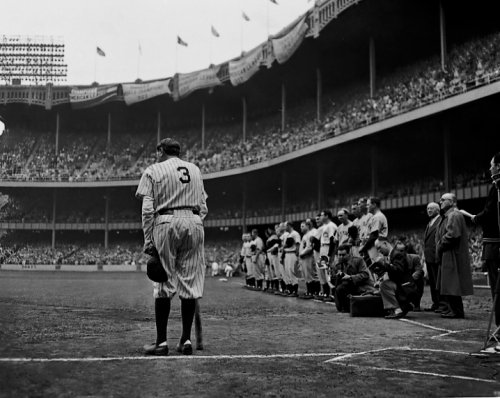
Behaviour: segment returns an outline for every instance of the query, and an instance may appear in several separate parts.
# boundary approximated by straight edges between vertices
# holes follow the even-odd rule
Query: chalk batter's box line
[[[36,363],[59,362],[100,362],[123,361],[138,361],[161,360],[220,360],[243,359],[284,359],[305,358],[328,357],[332,357],[340,355],[344,355],[347,353],[302,353],[280,354],[268,354],[214,355],[198,355],[186,356],[182,355],[166,356],[130,356],[108,357],[56,358],[0,358],[0,363]]]
[[[423,352],[444,353],[458,355],[471,355],[470,353],[458,351],[445,350],[421,348],[413,348],[405,346],[401,347],[390,347],[379,349],[341,355],[323,362],[327,363],[339,365],[365,370],[374,370],[399,373],[420,375],[461,380],[482,382],[491,383],[499,383],[497,380],[476,378],[467,376],[453,375],[430,372],[426,372],[407,369],[403,369],[375,366],[368,366],[360,365],[344,362],[347,359],[355,357],[379,352],[392,351],[404,351]]]

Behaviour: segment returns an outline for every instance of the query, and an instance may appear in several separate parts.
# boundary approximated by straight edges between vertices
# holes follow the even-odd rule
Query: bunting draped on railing
[[[149,82],[141,83],[128,83],[122,84],[123,92],[123,97],[126,104],[129,105],[139,102],[144,101],[157,96],[166,94],[171,95],[172,93],[172,79],[170,78]]]
[[[288,27],[283,31],[272,37],[271,40],[273,48],[273,52],[276,59],[280,64],[285,63],[293,54],[298,48],[302,42],[308,30],[308,26],[306,22],[307,13],[299,19],[296,24]]]
[[[214,88],[230,81],[233,86],[243,84],[256,74],[261,66],[271,67],[275,60],[281,64],[287,61],[295,52],[299,48],[305,37],[319,37],[320,31],[341,13],[362,0],[316,0],[313,8],[308,11],[268,40],[255,48],[230,61],[195,72],[177,74],[172,78],[166,78],[148,82],[107,85],[87,87],[60,87],[50,85],[31,87],[16,87],[8,86],[0,87],[0,105],[14,102],[41,105],[50,110],[52,106],[70,102],[74,109],[82,109],[113,101],[123,101],[128,105],[147,100],[160,95],[170,95],[176,100],[183,98],[197,90]],[[246,22],[250,19],[243,11],[241,16]],[[187,47],[187,43],[178,37],[178,43]],[[216,36],[220,33],[212,26],[212,34]]]
[[[116,100],[120,100],[118,90],[120,85],[102,85],[104,86],[99,86],[83,88],[72,88],[69,99],[73,109],[83,109],[99,105]]]

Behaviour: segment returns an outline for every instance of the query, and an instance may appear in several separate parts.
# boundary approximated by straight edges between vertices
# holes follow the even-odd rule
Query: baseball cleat
[[[146,355],[167,356],[169,351],[167,345],[159,345],[155,343],[151,343],[153,344],[148,344],[143,346],[144,354]]]
[[[192,344],[190,340],[186,340],[184,344],[177,343],[176,350],[178,353],[182,353],[184,355],[192,355],[193,351]]]

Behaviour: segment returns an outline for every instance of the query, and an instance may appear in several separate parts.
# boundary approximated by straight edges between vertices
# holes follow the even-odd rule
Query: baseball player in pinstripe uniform
[[[179,159],[180,143],[168,138],[161,141],[157,147],[158,162],[146,168],[142,176],[135,196],[142,200],[142,226],[144,234],[144,253],[151,254],[156,249],[168,278],[164,283],[153,283],[155,303],[155,313],[157,338],[155,343],[143,347],[147,355],[168,355],[167,330],[171,299],[177,292],[181,300],[182,334],[176,350],[186,355],[192,354],[191,331],[197,299],[201,298],[203,294],[205,272],[204,255],[204,231],[202,222],[207,213],[206,195],[200,170],[196,165]]]
[[[309,299],[313,298],[315,289],[315,282],[319,281],[315,265],[313,251],[313,243],[311,237],[316,234],[316,230],[311,219],[308,219],[301,223],[301,231],[303,234],[300,247],[299,255],[302,274],[306,283],[306,292],[301,298]]]

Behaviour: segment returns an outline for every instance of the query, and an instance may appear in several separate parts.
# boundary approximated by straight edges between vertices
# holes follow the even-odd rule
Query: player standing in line
[[[287,233],[288,233],[284,250],[285,252],[284,263],[285,269],[285,273],[288,279],[287,288],[290,296],[294,297],[298,297],[298,256],[301,239],[299,233],[295,231],[292,224],[288,220],[285,224]]]
[[[280,289],[280,282],[282,279],[282,275],[280,265],[279,248],[281,242],[279,236],[279,224],[276,224],[274,228],[274,232],[268,239],[266,243],[267,247],[267,252],[269,261],[271,265],[273,278],[271,282],[272,284],[272,288],[276,294]]]
[[[170,310],[171,299],[178,291],[181,302],[182,334],[176,350],[186,355],[192,354],[191,331],[197,300],[203,296],[205,271],[204,252],[204,230],[202,222],[207,213],[206,198],[201,172],[196,165],[179,159],[181,145],[176,141],[168,138],[161,141],[157,147],[157,163],[147,167],[142,176],[135,196],[142,200],[142,226],[144,234],[144,253],[152,255],[157,251],[168,278],[167,282],[160,283],[154,282],[155,313],[157,337],[155,343],[143,347],[146,355],[168,355],[167,336],[167,328]]]
[[[331,296],[331,287],[330,289],[328,270],[333,264],[335,249],[335,245],[334,238],[337,228],[336,224],[332,220],[332,213],[328,210],[323,210],[320,214],[320,219],[322,226],[318,230],[318,234],[320,237],[320,248],[319,250],[320,260],[317,266],[318,274],[322,288],[322,295],[318,298],[328,301],[334,301]]]
[[[359,229],[360,243],[360,247],[363,248],[367,242],[370,236],[369,229],[370,220],[373,215],[372,213],[368,212],[367,199],[363,197],[359,199],[358,203],[358,207],[361,214],[359,221]]]
[[[302,274],[306,284],[306,293],[300,298],[311,299],[314,295],[314,284],[318,279],[314,261],[313,245],[311,237],[315,236],[316,230],[311,219],[308,219],[301,223],[301,231],[303,234],[300,247],[299,255]]]
[[[282,278],[280,282],[281,290],[280,294],[286,296],[291,292],[288,290],[289,280],[288,275],[285,266],[285,253],[284,249],[286,245],[286,240],[288,237],[288,233],[286,230],[286,222],[281,222],[279,228],[279,237],[281,241],[279,256],[280,260],[280,269]]]
[[[263,253],[264,247],[264,243],[262,239],[258,235],[258,230],[254,228],[251,232],[251,242],[252,256],[253,270],[256,283],[256,288],[262,291],[263,287],[263,282],[265,275],[265,254]]]
[[[337,218],[339,219],[340,223],[337,229],[335,236],[335,243],[337,248],[343,245],[348,244],[349,240],[349,228],[353,226],[353,223],[348,219],[349,213],[347,209],[343,208],[343,209],[339,210],[337,214]]]
[[[272,256],[269,252],[270,247],[274,244],[274,240],[277,239],[274,232],[274,228],[268,227],[265,232],[266,240],[265,244],[266,266],[265,279],[266,285],[263,291],[270,292],[274,289],[274,281],[276,278],[273,261],[272,260]]]
[[[253,264],[251,259],[252,255],[251,250],[251,238],[250,234],[245,233],[242,235],[243,245],[242,243],[241,255],[243,263],[245,268],[246,276],[246,287],[251,288],[255,287],[255,279],[253,269]]]
[[[362,214],[359,207],[358,202],[354,202],[351,206],[351,212],[354,217],[354,218],[352,222],[354,227],[356,227],[357,231],[357,235],[356,239],[354,239],[352,243],[351,252],[353,256],[360,256],[360,242],[361,220]]]

